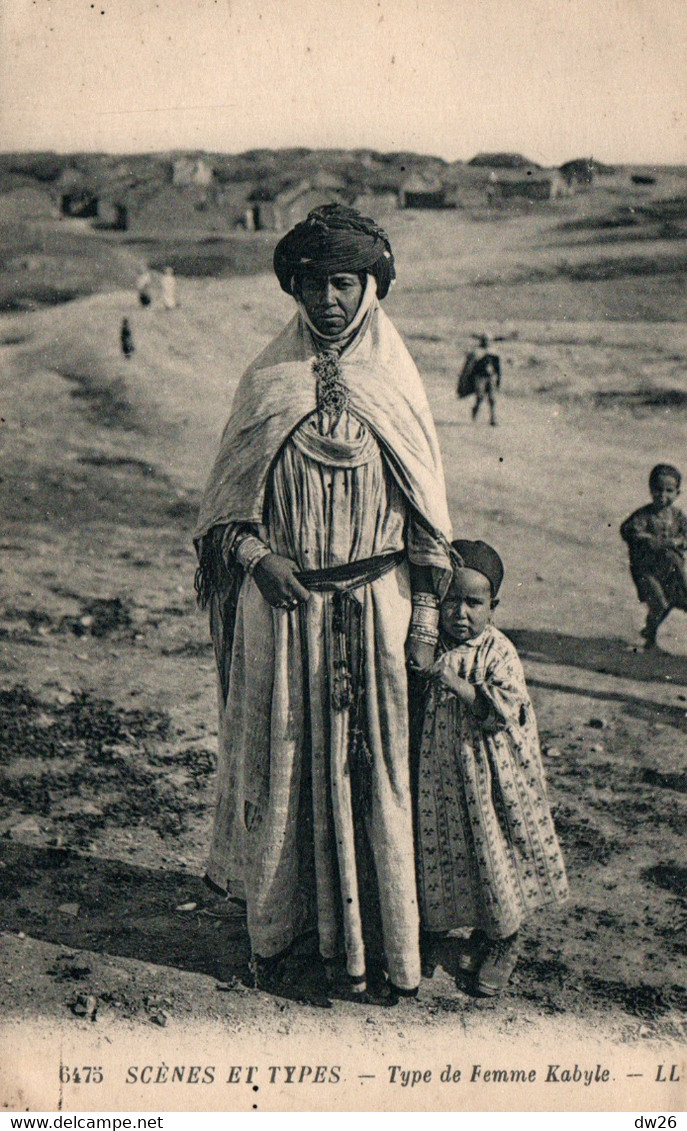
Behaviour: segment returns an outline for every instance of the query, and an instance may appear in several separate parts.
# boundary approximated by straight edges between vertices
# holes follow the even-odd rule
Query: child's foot
[[[485,956],[486,949],[489,944],[488,937],[482,929],[474,929],[468,940],[462,940],[460,949],[457,958],[457,966],[459,971],[464,974],[472,974],[476,972]]]
[[[478,969],[476,989],[479,994],[490,997],[500,994],[506,987],[518,961],[519,953],[519,945],[518,932],[506,938],[488,941],[486,954]]]

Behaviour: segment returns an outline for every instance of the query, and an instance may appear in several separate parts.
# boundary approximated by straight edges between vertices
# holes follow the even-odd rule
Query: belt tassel
[[[350,710],[349,725],[348,758],[350,772],[358,795],[365,810],[369,812],[371,804],[372,756],[367,739],[367,724],[365,698],[364,657],[364,645],[362,639],[362,609],[360,603],[349,592],[335,590],[332,595],[332,628],[333,632],[332,663],[330,698],[332,709],[336,711]]]
[[[351,708],[353,701],[353,674],[351,670],[351,613],[350,604],[353,599],[344,592],[333,591],[333,613],[332,618],[333,644],[331,690],[331,705],[336,712]]]

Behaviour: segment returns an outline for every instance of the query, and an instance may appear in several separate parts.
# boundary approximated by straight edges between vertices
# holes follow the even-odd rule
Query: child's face
[[[475,570],[464,568],[455,571],[452,583],[441,605],[440,622],[443,633],[457,643],[464,643],[479,636],[490,621],[492,609],[496,603],[492,600],[490,583],[485,575]]]
[[[678,483],[673,476],[667,475],[659,475],[650,488],[653,502],[656,509],[660,510],[664,509],[672,504],[680,494]]]

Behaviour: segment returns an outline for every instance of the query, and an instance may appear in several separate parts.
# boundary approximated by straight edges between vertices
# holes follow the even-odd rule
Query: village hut
[[[559,170],[568,185],[574,190],[591,188],[593,183],[595,174],[594,163],[591,158],[582,158],[569,161],[560,166]]]
[[[376,217],[390,213],[398,209],[399,205],[399,198],[396,192],[388,190],[383,192],[363,191],[354,198],[352,206],[364,215]]]
[[[285,231],[305,218],[312,209],[327,203],[349,203],[343,181],[325,174],[278,187],[263,185],[250,194],[248,202],[252,210],[253,230]]]
[[[399,207],[406,209],[439,209],[446,207],[446,195],[443,183],[437,178],[412,172],[402,183],[399,192]]]
[[[519,201],[523,200],[531,202],[549,200],[552,194],[552,177],[549,171],[544,170],[537,166],[532,167],[502,168],[490,178],[487,188],[487,195],[493,201]]]
[[[49,193],[46,189],[24,186],[0,193],[0,222],[15,224],[27,221],[32,221],[53,219],[57,218],[57,210]]]
[[[60,209],[62,216],[70,218],[92,219],[98,217],[98,196],[86,189],[76,189],[76,190],[62,194],[60,200]]]
[[[197,232],[215,232],[226,233],[234,228],[237,219],[242,213],[243,204],[237,209],[232,202],[225,199],[226,194],[194,187],[180,188],[168,183],[156,188],[147,186],[143,191],[132,190],[123,202],[127,207],[127,221],[129,230],[162,233],[172,232],[190,234]]]
[[[214,171],[212,165],[202,156],[183,155],[173,160],[172,165],[172,183],[177,187],[188,187],[193,186],[207,189],[214,181]]]
[[[445,191],[445,202],[447,207],[459,208],[476,208],[483,207],[485,202],[485,192],[489,179],[490,170],[460,161],[456,161],[448,166],[442,178]]]
[[[106,228],[117,231],[127,231],[129,222],[128,206],[121,201],[100,197],[97,204],[97,227]]]

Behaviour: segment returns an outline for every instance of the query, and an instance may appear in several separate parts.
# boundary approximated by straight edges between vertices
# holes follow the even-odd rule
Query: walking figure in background
[[[687,580],[685,572],[685,552],[687,548],[687,517],[674,503],[680,493],[681,474],[677,468],[668,464],[658,464],[651,471],[648,483],[653,502],[636,510],[621,525],[620,532],[629,549],[630,569],[640,601],[649,606],[643,633],[646,649],[655,649],[658,628],[674,607],[687,612]]]
[[[145,269],[138,277],[136,283],[140,305],[146,307],[150,305],[152,301],[150,290],[152,283],[152,276],[149,270]]]
[[[128,318],[124,317],[122,321],[120,333],[121,348],[122,352],[127,359],[131,357],[135,349],[132,332]]]
[[[175,309],[177,305],[176,290],[176,280],[173,268],[169,266],[164,269],[162,280],[162,300],[165,309],[170,310]]]
[[[475,395],[475,402],[472,409],[472,419],[476,420],[481,405],[486,396],[489,405],[491,426],[497,426],[495,392],[500,389],[501,377],[500,357],[490,350],[490,339],[485,335],[478,335],[478,348],[468,352],[457,385],[457,396],[461,399],[471,395]]]

